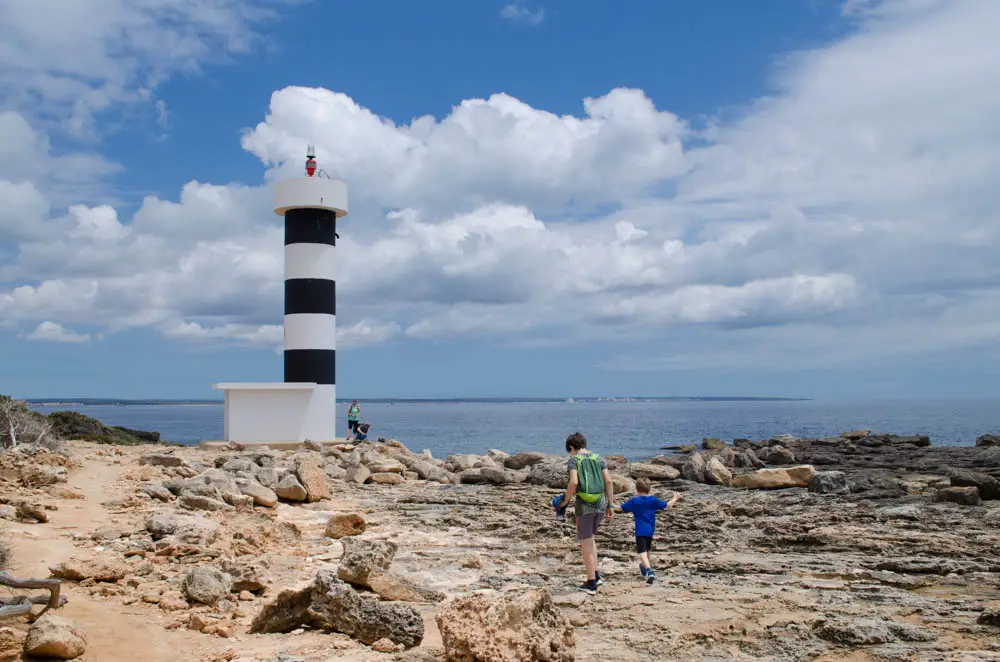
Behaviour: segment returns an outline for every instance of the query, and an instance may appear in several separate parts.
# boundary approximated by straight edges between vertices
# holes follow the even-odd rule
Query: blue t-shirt
[[[632,498],[621,504],[622,510],[633,514],[635,521],[635,537],[650,537],[654,535],[657,511],[666,509],[668,504],[655,496],[649,495],[640,495]]]

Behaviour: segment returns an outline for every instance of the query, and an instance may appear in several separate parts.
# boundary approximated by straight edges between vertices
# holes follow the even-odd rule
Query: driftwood
[[[36,617],[41,616],[50,609],[55,609],[66,603],[66,597],[60,597],[61,581],[52,579],[28,579],[20,580],[4,572],[0,572],[0,585],[16,589],[44,589],[49,591],[49,596],[42,595],[31,597],[24,596],[0,600],[0,619],[23,615],[30,615],[33,605],[38,604],[46,605]]]

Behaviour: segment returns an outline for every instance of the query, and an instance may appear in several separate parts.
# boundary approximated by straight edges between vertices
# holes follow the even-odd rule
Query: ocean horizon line
[[[771,396],[561,396],[541,397],[513,396],[509,397],[394,398],[388,397],[356,398],[360,402],[388,404],[479,403],[485,404],[548,403],[641,402],[669,401],[739,402],[808,402],[814,398]],[[35,406],[47,407],[64,406],[171,406],[224,405],[224,399],[144,398],[135,399],[123,398],[88,398],[68,397],[64,398],[23,398],[25,402]],[[337,403],[350,403],[353,399],[338,399]]]

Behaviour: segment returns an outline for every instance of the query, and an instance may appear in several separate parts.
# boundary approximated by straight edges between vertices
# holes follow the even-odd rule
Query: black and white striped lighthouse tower
[[[308,438],[316,440],[332,440],[336,438],[336,270],[335,250],[337,235],[337,220],[347,214],[347,187],[344,182],[316,174],[316,164],[313,147],[309,146],[306,164],[306,177],[278,180],[274,187],[274,211],[285,219],[284,325],[284,383],[316,384],[307,418]]]

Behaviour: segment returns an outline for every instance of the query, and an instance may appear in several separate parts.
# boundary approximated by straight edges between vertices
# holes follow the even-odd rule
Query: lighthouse
[[[327,177],[317,166],[314,147],[310,145],[307,150],[304,176],[275,181],[273,212],[284,218],[284,262],[283,383],[219,383],[213,387],[225,392],[224,435],[226,443],[282,445],[294,445],[308,440],[322,443],[336,439],[336,261],[337,221],[347,215],[348,190],[344,182]]]

